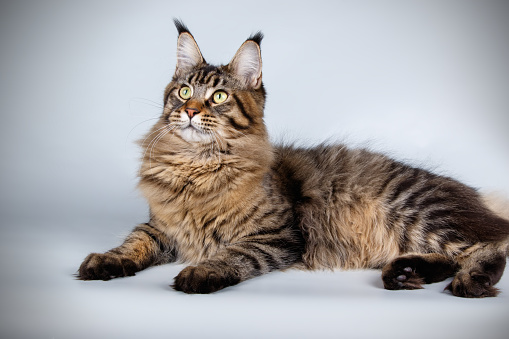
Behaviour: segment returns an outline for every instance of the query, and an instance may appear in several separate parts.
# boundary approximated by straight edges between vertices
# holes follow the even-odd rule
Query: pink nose
[[[199,113],[201,112],[197,109],[193,108],[186,108],[185,110],[190,119],[192,119],[194,115],[198,114]]]

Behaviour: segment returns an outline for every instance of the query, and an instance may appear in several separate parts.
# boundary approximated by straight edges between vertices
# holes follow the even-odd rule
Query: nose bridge
[[[204,103],[200,101],[195,99],[190,99],[184,106],[184,110],[193,110],[199,112],[203,111]]]

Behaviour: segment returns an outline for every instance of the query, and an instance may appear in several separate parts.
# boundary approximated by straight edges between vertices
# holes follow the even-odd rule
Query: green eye
[[[214,93],[213,97],[213,101],[217,104],[223,103],[227,98],[228,96],[226,92],[222,91],[218,91]]]
[[[191,96],[191,89],[189,87],[185,86],[181,88],[179,92],[180,97],[185,100],[189,99]]]

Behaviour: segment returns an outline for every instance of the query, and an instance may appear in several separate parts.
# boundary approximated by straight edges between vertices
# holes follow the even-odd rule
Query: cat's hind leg
[[[494,243],[475,244],[458,257],[458,261],[461,267],[452,281],[446,288],[455,296],[471,298],[493,297],[499,294],[499,290],[493,286],[501,279],[506,264],[507,248],[508,244]]]
[[[384,267],[382,271],[382,278],[385,288],[390,290],[411,289],[421,289],[423,284],[427,284],[444,280],[449,277],[453,276],[459,268],[458,264],[453,260],[443,255],[434,253],[428,254],[411,254],[402,256],[395,259]]]
[[[123,244],[104,253],[92,253],[85,258],[76,275],[79,280],[108,280],[119,277],[132,276],[137,272],[155,264],[173,261],[175,260],[175,252],[165,234],[149,224],[143,224],[138,226],[128,235]]]

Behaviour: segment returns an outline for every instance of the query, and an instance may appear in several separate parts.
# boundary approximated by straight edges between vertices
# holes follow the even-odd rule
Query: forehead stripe
[[[191,83],[195,82],[196,79],[199,75],[199,73],[194,73],[190,80],[189,79],[189,83]]]
[[[216,75],[216,72],[210,72],[205,78],[203,81],[204,84],[209,84],[210,81],[212,77]]]

